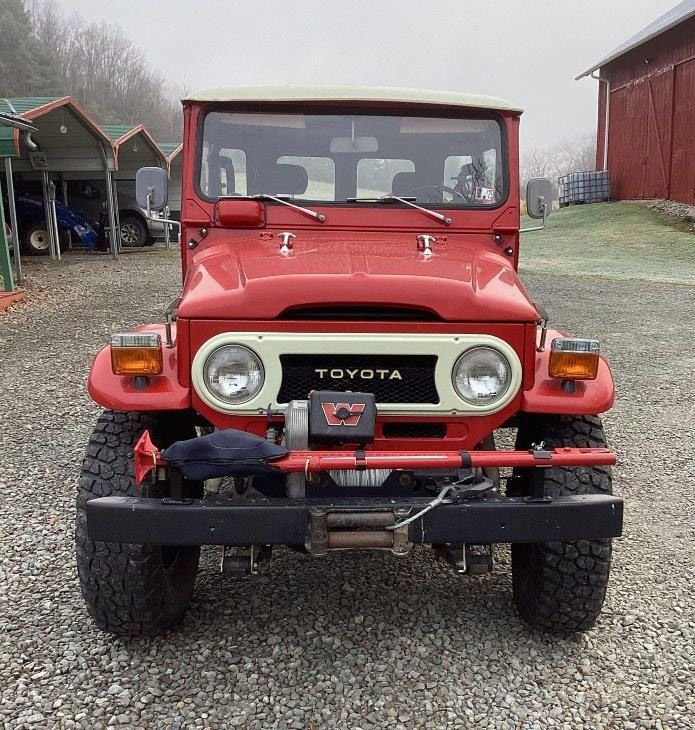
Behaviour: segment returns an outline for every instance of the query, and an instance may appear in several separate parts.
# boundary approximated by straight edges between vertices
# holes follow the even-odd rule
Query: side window
[[[398,159],[360,159],[357,166],[357,186],[356,197],[372,198],[390,194],[403,195],[410,189],[418,187],[418,183],[413,181],[412,185],[404,183],[404,189],[399,188],[394,190],[394,179],[401,173],[415,173],[415,166],[412,160]]]
[[[220,150],[220,176],[222,195],[247,195],[247,180],[246,155],[244,151],[239,149],[234,149],[224,148]]]
[[[444,186],[454,188],[459,194],[445,193],[444,201],[454,204],[493,205],[501,199],[503,185],[497,174],[497,152],[494,148],[473,156],[451,156],[446,158],[444,174]]]
[[[201,190],[206,196],[214,197],[247,194],[246,163],[246,155],[244,151],[239,149],[223,148],[216,151],[206,141],[203,146],[203,151],[201,161]]]
[[[331,201],[335,201],[335,164],[333,159],[324,157],[292,156],[282,156],[277,160],[277,164],[289,164],[301,166],[307,171],[308,183],[306,191],[300,195],[294,196],[298,199]]]
[[[484,158],[486,181],[490,186],[498,188],[500,186],[497,174],[497,150],[493,148],[484,152]]]
[[[458,155],[447,157],[445,161],[443,186],[450,188],[456,188],[459,181],[459,176],[465,173],[472,160],[470,155]],[[461,203],[462,201],[460,197],[451,193],[444,192],[444,202]]]

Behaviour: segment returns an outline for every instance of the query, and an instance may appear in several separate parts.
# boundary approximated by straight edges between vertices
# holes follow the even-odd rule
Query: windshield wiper
[[[250,195],[242,195],[224,196],[228,199],[263,200],[271,200],[275,202],[280,203],[297,211],[322,223],[326,220],[324,215],[316,211],[300,206],[285,199],[284,198],[289,196],[276,196],[265,193]]]
[[[426,215],[439,221],[448,226],[452,222],[451,218],[432,210],[418,205],[413,202],[418,198],[400,197],[392,194],[388,194],[377,198],[358,198],[354,197],[346,199],[346,202],[382,202],[397,201],[418,210]]]

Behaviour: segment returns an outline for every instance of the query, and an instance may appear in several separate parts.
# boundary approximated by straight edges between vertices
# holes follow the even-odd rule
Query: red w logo
[[[329,426],[346,426],[353,427],[357,426],[366,407],[365,403],[356,403],[352,404],[344,403],[322,403],[322,408],[326,419]]]

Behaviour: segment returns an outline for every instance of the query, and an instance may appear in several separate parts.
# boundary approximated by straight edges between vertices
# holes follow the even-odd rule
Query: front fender
[[[576,381],[575,393],[567,393],[562,388],[562,381],[550,378],[548,374],[548,365],[550,352],[549,344],[544,351],[536,353],[534,386],[529,390],[523,391],[521,408],[522,412],[567,415],[597,415],[608,411],[613,405],[615,398],[615,389],[612,373],[606,360],[601,357],[597,378],[592,381]],[[548,329],[547,340],[548,344],[556,337],[566,336],[563,332]]]
[[[149,383],[145,388],[139,389],[134,386],[132,377],[125,377],[112,374],[110,347],[104,347],[95,357],[88,378],[88,392],[94,401],[105,408],[118,411],[137,411],[142,412],[186,410],[191,408],[191,396],[190,389],[179,384],[177,373],[177,348],[163,349],[163,371],[161,375],[149,378]],[[145,325],[134,329],[133,331],[157,332],[165,343],[165,329],[163,325]],[[172,334],[175,338],[175,325],[172,325]]]

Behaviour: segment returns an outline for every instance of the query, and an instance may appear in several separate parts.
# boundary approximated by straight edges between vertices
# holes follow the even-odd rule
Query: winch
[[[289,450],[307,451],[314,446],[330,446],[350,444],[360,448],[374,441],[376,410],[374,394],[363,393],[324,391],[313,391],[307,400],[293,400],[286,406],[283,445]],[[373,488],[381,487],[393,471],[389,469],[357,469],[346,471],[328,471],[329,476],[338,487]],[[286,475],[288,496],[292,498],[304,498],[308,475],[300,473]]]

